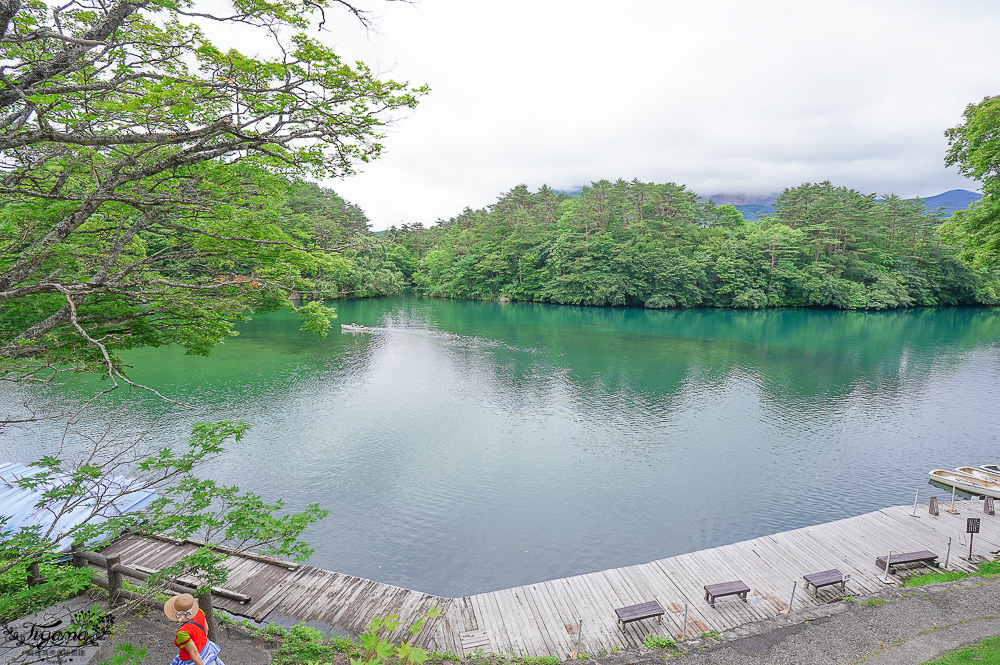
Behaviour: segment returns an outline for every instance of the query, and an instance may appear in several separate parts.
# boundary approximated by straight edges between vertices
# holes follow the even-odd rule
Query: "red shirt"
[[[207,619],[203,611],[199,609],[193,619],[187,621],[179,628],[173,644],[179,648],[179,656],[182,660],[190,662],[192,660],[185,646],[189,641],[193,640],[196,649],[199,653],[204,648],[208,641],[206,628],[207,624]]]

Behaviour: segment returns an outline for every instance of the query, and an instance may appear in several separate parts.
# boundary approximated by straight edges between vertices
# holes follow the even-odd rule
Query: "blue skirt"
[[[200,655],[204,665],[225,665],[219,656],[220,649],[219,645],[214,642],[209,640],[200,652]],[[181,659],[180,655],[175,656],[170,665],[182,665],[194,663],[192,660],[185,660]]]

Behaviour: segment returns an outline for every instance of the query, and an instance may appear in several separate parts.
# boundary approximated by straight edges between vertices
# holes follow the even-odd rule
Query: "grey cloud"
[[[851,0],[822,4],[781,1],[711,0],[695,3],[670,0],[574,1],[471,3],[466,0],[422,0],[417,6],[389,4],[376,37],[344,39],[344,55],[391,64],[392,77],[430,84],[434,92],[411,116],[399,122],[385,139],[386,155],[358,176],[328,184],[367,210],[377,229],[402,221],[430,222],[456,214],[465,206],[482,207],[519,182],[569,189],[603,177],[679,182],[700,193],[730,192],[769,193],[807,181],[829,180],[867,192],[930,196],[953,188],[977,188],[944,166],[944,129],[957,123],[966,104],[1000,92],[992,72],[1000,71],[1000,53],[991,37],[1000,29],[1000,7],[993,2],[938,3],[927,0]]]

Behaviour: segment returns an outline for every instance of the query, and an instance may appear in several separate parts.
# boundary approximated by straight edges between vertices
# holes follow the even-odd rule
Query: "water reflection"
[[[101,419],[134,428],[150,428],[157,444],[184,438],[192,421],[237,416],[254,425],[241,448],[211,464],[212,477],[300,506],[316,501],[335,512],[307,534],[317,551],[313,564],[445,595],[458,595],[648,560],[907,502],[931,468],[992,461],[997,439],[999,316],[989,309],[944,309],[881,313],[806,311],[659,311],[492,304],[401,297],[339,304],[341,320],[364,322],[375,330],[320,339],[299,332],[296,318],[278,313],[247,324],[210,358],[187,357],[170,350],[143,350],[128,354],[136,379],[205,409],[198,413],[185,412],[145,394],[120,392],[101,406]],[[35,460],[51,441],[52,432],[40,427],[7,436],[2,445],[14,459]],[[57,391],[36,389],[34,395],[66,402],[87,396],[96,384],[80,381]]]

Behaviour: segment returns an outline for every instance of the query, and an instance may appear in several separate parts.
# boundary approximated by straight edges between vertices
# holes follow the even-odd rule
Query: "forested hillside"
[[[310,182],[302,182],[290,186],[285,194],[278,224],[289,237],[305,246],[321,248],[336,248],[336,252],[326,252],[327,262],[316,262],[304,273],[312,279],[323,283],[323,289],[316,293],[325,299],[378,296],[396,292],[402,287],[404,280],[400,270],[387,256],[388,246],[381,237],[369,231],[369,218],[360,207],[343,199],[335,191]]]
[[[683,185],[598,181],[572,197],[544,187],[533,194],[524,185],[513,188],[487,209],[466,211],[429,229],[413,224],[389,231],[397,240],[391,257],[417,288],[429,295],[476,299],[502,299],[588,305],[640,305],[651,308],[712,306],[717,307],[821,306],[848,309],[882,309],[915,306],[997,303],[1000,287],[996,272],[962,263],[953,248],[940,242],[933,231],[940,221],[919,202],[888,195],[883,200],[826,182],[786,189],[774,204],[775,216],[748,224],[733,206],[702,202]]]

